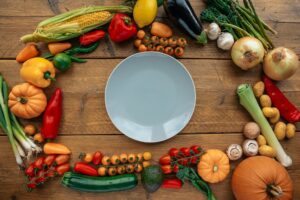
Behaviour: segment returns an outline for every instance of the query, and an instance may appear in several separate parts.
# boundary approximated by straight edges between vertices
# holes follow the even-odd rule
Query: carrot
[[[51,54],[54,55],[55,55],[64,51],[70,48],[71,48],[72,44],[71,46],[71,43],[67,42],[60,42],[62,43],[56,42],[58,43],[50,43],[48,44],[48,48]]]
[[[16,58],[16,61],[20,63],[24,62],[29,59],[35,57],[37,57],[39,54],[39,50],[37,48],[36,44],[32,43],[28,43],[18,54]]]
[[[168,25],[158,22],[153,22],[151,28],[151,34],[159,37],[167,38],[172,36],[173,35],[173,31],[172,30]]]
[[[43,148],[45,154],[70,154],[71,152],[65,145],[57,143],[46,143]]]

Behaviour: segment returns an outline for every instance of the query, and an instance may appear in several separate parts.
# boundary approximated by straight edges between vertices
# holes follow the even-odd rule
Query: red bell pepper
[[[281,116],[287,120],[287,121],[292,123],[300,121],[300,112],[284,95],[279,89],[268,77],[264,75],[263,77],[263,81],[265,85],[266,93],[270,96],[272,103],[279,111]]]
[[[50,101],[49,101],[43,116],[43,120],[42,124],[41,133],[44,139],[55,139],[58,133],[62,115],[62,90],[59,88],[57,88],[51,97]]]
[[[162,186],[160,187],[165,188],[176,189],[180,189],[182,186],[183,185],[181,180],[180,180],[176,178],[172,179],[169,179],[163,180]]]
[[[96,42],[101,39],[104,38],[104,37],[106,33],[104,31],[100,30],[95,30],[90,32],[89,32],[83,35],[79,38],[80,44],[81,45],[86,46],[95,42]]]
[[[128,15],[121,13],[116,13],[112,19],[108,29],[109,35],[112,41],[117,42],[121,42],[127,40],[132,37],[136,35],[137,31],[137,27],[135,23]]]
[[[77,162],[74,167],[74,171],[85,175],[94,176],[98,176],[98,173],[96,169],[89,165],[85,163],[81,162]]]

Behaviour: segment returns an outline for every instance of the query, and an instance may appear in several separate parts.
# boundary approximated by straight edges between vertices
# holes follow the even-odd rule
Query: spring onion
[[[238,86],[237,91],[240,100],[240,104],[245,108],[260,127],[261,131],[263,135],[266,139],[268,144],[276,151],[276,157],[277,159],[283,166],[288,167],[292,165],[292,160],[286,153],[279,142],[274,133],[269,123],[263,114],[260,107],[259,106],[253,92],[251,85],[247,84],[242,84]]]

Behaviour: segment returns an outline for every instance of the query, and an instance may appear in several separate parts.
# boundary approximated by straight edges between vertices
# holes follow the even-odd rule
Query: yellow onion
[[[231,52],[231,56],[234,63],[241,68],[241,69],[246,70],[250,69],[256,66],[261,62],[263,61],[264,53],[264,48],[261,42],[257,39],[253,37],[243,37],[235,42],[232,48]]]
[[[291,50],[283,47],[278,47],[267,54],[265,58],[264,57],[263,69],[266,75],[272,79],[275,80],[279,81],[280,80],[284,80],[290,77],[295,73],[299,66],[299,59],[297,55]]]

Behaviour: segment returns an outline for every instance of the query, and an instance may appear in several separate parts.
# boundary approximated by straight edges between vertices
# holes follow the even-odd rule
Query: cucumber
[[[63,185],[69,188],[81,191],[88,192],[110,192],[128,190],[136,187],[138,182],[137,176],[134,174],[127,174],[108,177],[96,177],[88,176],[71,172],[68,172],[64,174],[64,175],[61,182],[62,184]]]
[[[145,189],[150,193],[152,193],[159,189],[163,181],[163,173],[161,167],[158,165],[152,165],[145,168],[144,169],[141,176],[142,182]]]

